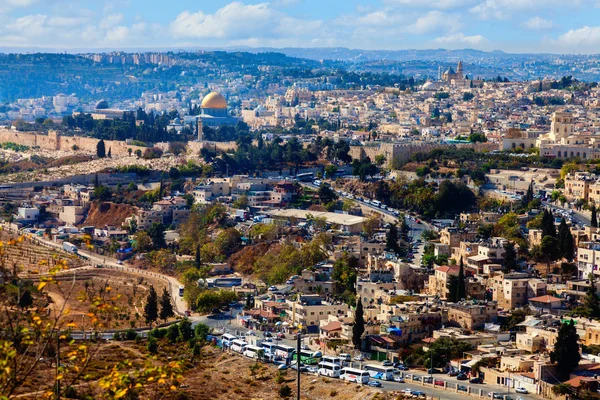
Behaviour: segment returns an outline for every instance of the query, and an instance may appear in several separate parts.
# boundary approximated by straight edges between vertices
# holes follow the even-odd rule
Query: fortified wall
[[[378,143],[373,145],[361,146],[351,146],[349,154],[354,158],[361,160],[368,157],[374,162],[376,155],[385,155],[386,161],[385,167],[389,168],[393,167],[395,163],[407,161],[415,154],[420,153],[426,153],[436,149],[453,147],[462,148],[472,148],[477,152],[499,150],[499,144],[495,143],[450,144],[444,143]]]
[[[96,147],[99,139],[80,137],[63,136],[55,131],[50,131],[47,135],[35,133],[13,131],[5,128],[0,128],[0,143],[12,142],[31,147],[37,147],[48,150],[71,150],[75,144],[81,151],[96,153]],[[138,150],[145,151],[145,147],[129,145],[124,141],[105,140],[105,146],[107,153],[110,148],[112,156],[129,156],[128,149],[131,149],[133,154]]]

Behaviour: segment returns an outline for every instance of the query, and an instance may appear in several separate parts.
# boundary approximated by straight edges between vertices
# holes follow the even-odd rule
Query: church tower
[[[463,79],[464,78],[463,71],[463,66],[462,61],[459,60],[457,65],[457,69],[456,74],[457,74],[459,79]]]

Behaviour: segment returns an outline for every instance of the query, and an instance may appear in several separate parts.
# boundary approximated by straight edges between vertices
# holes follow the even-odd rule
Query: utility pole
[[[296,360],[297,374],[297,400],[301,399],[300,389],[301,391],[301,373],[300,369],[301,359],[301,341],[302,341],[301,337],[301,333],[298,333],[297,338],[297,356]]]

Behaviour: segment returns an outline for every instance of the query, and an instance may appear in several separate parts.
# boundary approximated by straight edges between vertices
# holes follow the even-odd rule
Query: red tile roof
[[[563,300],[562,299],[548,295],[543,295],[545,296],[534,297],[536,298],[530,298],[529,301],[532,301],[542,303],[551,303],[559,301]]]
[[[320,327],[321,330],[324,331],[328,332],[336,330],[341,330],[342,324],[338,321],[333,321],[329,323]]]

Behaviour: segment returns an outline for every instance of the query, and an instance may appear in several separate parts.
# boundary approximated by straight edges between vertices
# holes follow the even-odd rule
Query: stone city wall
[[[0,130],[0,143],[12,142],[31,147],[37,147],[48,150],[71,150],[75,144],[81,151],[92,153],[96,153],[96,147],[99,140],[95,138],[63,136],[52,130],[46,135],[35,133],[13,131],[9,129],[4,128]],[[128,156],[128,149],[132,149],[133,155],[138,150],[145,151],[145,147],[129,145],[124,141],[105,140],[105,146],[107,153],[110,148],[112,156]]]

